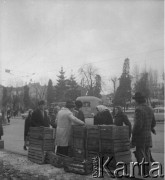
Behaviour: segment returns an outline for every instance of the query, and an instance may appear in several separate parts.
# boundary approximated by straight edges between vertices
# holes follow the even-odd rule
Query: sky
[[[68,79],[71,74],[74,74],[78,83],[81,78],[77,70],[84,65],[90,63],[97,69],[104,82],[104,92],[112,91],[112,83],[109,78],[116,76],[120,77],[125,58],[130,58],[130,72],[132,73],[136,64],[141,69],[145,67],[154,69],[159,71],[159,78],[164,70],[164,0],[89,0],[9,0],[0,0],[0,80],[3,85],[7,86],[14,85],[12,86],[24,85],[30,82],[39,82],[42,84],[47,83],[50,78],[55,84],[62,66]],[[6,73],[4,69],[9,69],[11,73]]]

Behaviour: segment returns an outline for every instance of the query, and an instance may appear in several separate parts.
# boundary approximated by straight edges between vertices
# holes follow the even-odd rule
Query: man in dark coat
[[[156,123],[153,111],[146,103],[145,97],[139,92],[137,92],[133,98],[133,100],[134,98],[137,105],[135,111],[135,116],[133,129],[132,134],[132,146],[136,146],[136,156],[137,162],[141,163],[143,159],[147,162],[149,163],[147,167],[146,165],[145,172],[143,172],[147,175],[148,174],[150,169],[150,148],[152,145],[152,143],[151,130],[155,127]]]
[[[126,114],[123,112],[122,107],[118,106],[116,107],[115,108],[114,123],[116,126],[123,126],[124,124],[129,127],[129,137],[131,137],[131,131],[132,127],[130,122]]]
[[[35,111],[33,111],[31,119],[31,127],[41,127],[39,126],[49,127],[50,125],[50,121],[46,111],[45,110],[45,103],[42,99],[40,102],[39,100],[38,107]]]
[[[83,111],[81,109],[83,105],[81,101],[79,100],[78,99],[75,103],[75,107],[76,105],[75,110],[75,116],[82,121],[85,122],[85,119]]]

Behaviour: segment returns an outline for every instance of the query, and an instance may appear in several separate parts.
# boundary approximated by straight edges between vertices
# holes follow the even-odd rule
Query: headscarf
[[[97,107],[96,105],[96,110],[97,108],[98,112],[102,112],[106,110],[108,110],[108,108],[106,106],[102,105],[98,105]]]

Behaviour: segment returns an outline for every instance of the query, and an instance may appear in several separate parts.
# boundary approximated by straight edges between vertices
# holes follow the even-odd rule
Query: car
[[[164,123],[164,107],[157,107],[155,108],[154,109],[154,113],[156,122],[157,121],[163,121]]]

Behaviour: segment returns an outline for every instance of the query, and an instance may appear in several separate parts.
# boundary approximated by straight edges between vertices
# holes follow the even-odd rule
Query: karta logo
[[[95,178],[103,178],[105,172],[109,177],[114,178],[119,178],[126,177],[135,178],[135,167],[138,167],[138,173],[141,177],[145,178],[152,177],[150,178],[164,177],[162,164],[158,162],[154,162],[150,164],[147,161],[146,163],[144,158],[143,157],[142,162],[138,163],[139,162],[132,162],[125,164],[127,163],[121,162],[117,162],[116,165],[116,169],[113,170],[109,168],[112,167],[114,165],[113,156],[109,157],[105,156],[97,156],[92,159],[93,161],[93,170],[92,177]]]

